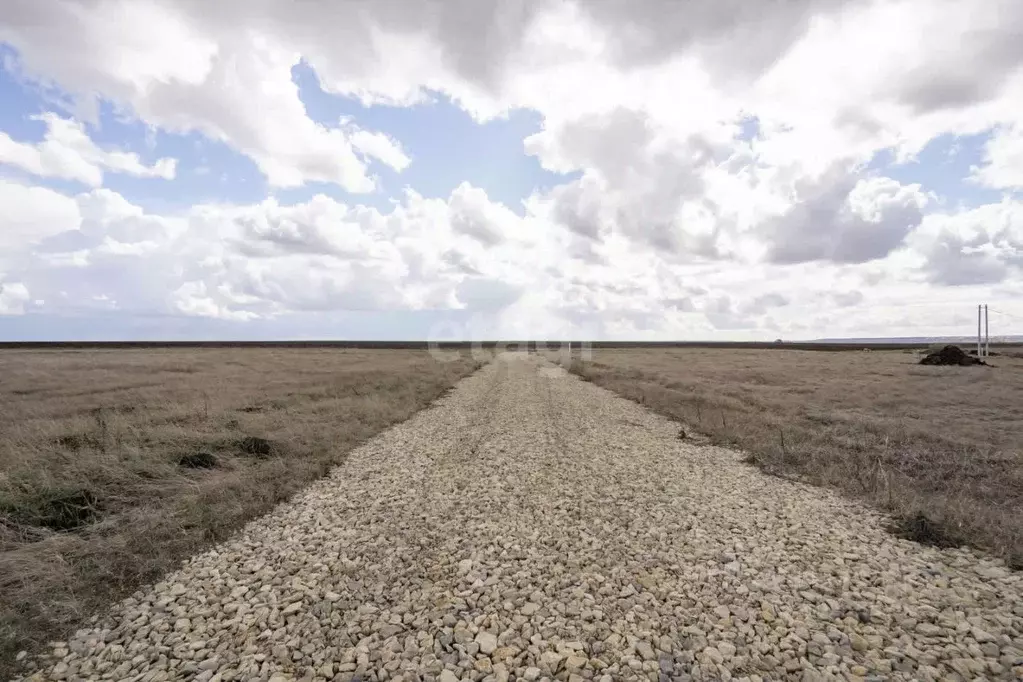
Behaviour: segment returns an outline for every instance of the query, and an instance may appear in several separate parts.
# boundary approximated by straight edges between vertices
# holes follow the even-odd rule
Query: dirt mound
[[[929,365],[962,366],[977,365],[987,365],[984,361],[972,356],[957,346],[953,345],[946,345],[940,349],[929,353],[919,361],[921,365]]]

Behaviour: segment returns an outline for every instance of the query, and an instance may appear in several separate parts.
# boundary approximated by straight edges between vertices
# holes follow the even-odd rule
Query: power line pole
[[[978,303],[977,330],[977,354],[978,358],[981,357],[981,333],[982,311],[982,305]]]
[[[984,325],[985,347],[985,357],[989,357],[990,353],[989,326],[988,305],[984,303]]]

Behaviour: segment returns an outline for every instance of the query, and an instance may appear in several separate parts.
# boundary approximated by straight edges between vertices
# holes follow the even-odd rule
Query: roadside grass
[[[700,433],[716,443],[741,449],[751,463],[770,473],[834,487],[871,501],[891,515],[895,534],[939,546],[970,545],[994,552],[1016,569],[1023,569],[1023,358],[1011,352],[991,359],[995,367],[937,367],[917,365],[921,355],[913,351],[833,352],[724,349],[655,349],[595,350],[592,361],[574,360],[570,370],[585,379],[679,421],[683,431]]]
[[[452,362],[436,362],[426,351],[311,349],[156,349],[8,351],[0,352],[0,678],[11,678],[18,650],[34,650],[67,634],[105,606],[162,575],[189,556],[221,540],[341,463],[350,449],[424,407],[482,364],[465,352]]]

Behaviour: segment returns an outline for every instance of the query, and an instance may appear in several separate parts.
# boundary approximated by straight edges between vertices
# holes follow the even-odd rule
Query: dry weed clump
[[[1016,567],[1023,568],[1023,360],[1009,352],[1001,353],[996,367],[919,366],[919,354],[911,351],[831,352],[777,350],[651,348],[596,351],[592,362],[576,360],[571,368],[576,374],[681,422],[683,431],[698,433],[746,452],[748,461],[770,473],[833,486],[870,500],[893,515],[893,530],[903,536],[941,546],[968,544],[994,551]]]
[[[227,349],[154,349],[10,351],[0,353],[0,673],[0,678],[9,678],[17,651],[60,637],[104,605],[159,577],[186,557],[228,535],[340,463],[352,447],[418,411],[480,365],[466,352],[459,360],[440,364],[425,351],[243,348]]]

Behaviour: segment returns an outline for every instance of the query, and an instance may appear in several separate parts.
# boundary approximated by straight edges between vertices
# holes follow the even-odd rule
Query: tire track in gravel
[[[202,682],[303,680],[366,681],[642,680],[1023,679],[1023,579],[996,561],[965,550],[927,549],[887,535],[877,514],[827,491],[769,477],[741,463],[738,453],[677,440],[677,425],[531,356],[508,353],[467,379],[435,405],[354,450],[332,474],[213,550],[195,557],[163,582],[137,593],[42,660],[33,679],[198,680]]]
[[[499,389],[503,382],[508,369],[504,363],[498,363],[494,372],[485,390],[474,403],[473,407],[469,413],[467,422],[450,454],[455,459],[471,459],[477,457],[481,443],[491,436],[494,422],[493,416],[499,405]]]

